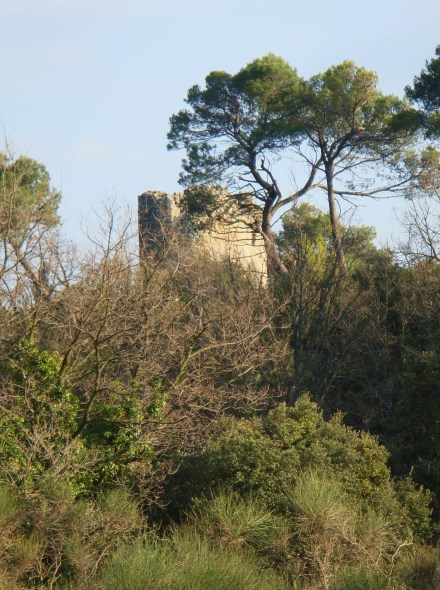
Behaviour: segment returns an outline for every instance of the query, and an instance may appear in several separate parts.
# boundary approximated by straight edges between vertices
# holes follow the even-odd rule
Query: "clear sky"
[[[166,137],[169,116],[183,107],[183,100],[189,87],[204,80],[209,71],[222,69],[234,73],[247,63],[269,52],[282,56],[306,78],[348,58],[378,73],[380,87],[384,92],[402,95],[404,86],[412,82],[440,42],[440,0],[326,0],[235,0],[211,1],[189,0],[0,0],[0,36],[2,43],[0,87],[0,120],[5,138],[18,156],[23,153],[44,163],[50,172],[53,184],[63,192],[62,214],[68,234],[74,238],[79,231],[79,221],[103,200],[115,196],[136,205],[136,195],[147,189],[174,191],[179,189],[177,182],[182,154],[166,152]],[[361,209],[357,217],[360,222],[377,226],[382,241],[396,232],[392,208],[400,203],[385,202]]]

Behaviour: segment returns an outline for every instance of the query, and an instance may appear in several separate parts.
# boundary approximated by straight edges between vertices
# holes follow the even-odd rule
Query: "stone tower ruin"
[[[253,273],[259,281],[265,281],[267,270],[266,255],[263,238],[253,227],[252,220],[246,213],[241,212],[234,206],[234,201],[229,198],[224,201],[228,205],[216,211],[222,215],[216,215],[204,229],[195,232],[187,224],[183,214],[181,205],[182,199],[182,193],[167,193],[156,191],[148,191],[138,196],[139,245],[141,257],[162,252],[166,247],[172,233],[177,231],[187,235],[194,247],[206,253],[214,260],[220,261],[226,259],[238,263],[245,269]]]

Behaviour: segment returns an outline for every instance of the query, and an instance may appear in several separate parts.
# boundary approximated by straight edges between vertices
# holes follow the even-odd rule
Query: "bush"
[[[205,498],[196,503],[189,515],[191,524],[197,529],[202,536],[207,538],[220,547],[233,547],[237,549],[249,549],[273,562],[279,563],[285,560],[289,549],[290,534],[289,525],[286,519],[267,509],[261,501],[250,497],[242,498],[236,492],[224,491],[210,499]]]
[[[398,536],[398,529],[395,522],[371,508],[365,510],[355,505],[352,498],[345,493],[340,483],[328,476],[319,475],[310,470],[299,478],[293,490],[287,494],[290,502],[293,526],[293,552],[300,556],[304,574],[319,580],[323,588],[328,588],[330,583],[345,568],[354,566],[370,572],[385,571],[391,575],[394,565],[394,560],[399,556],[401,548],[408,544]]]
[[[391,581],[385,576],[383,576],[376,572],[364,569],[356,570],[349,569],[336,578],[330,586],[330,590],[405,590],[405,586],[400,585]]]
[[[147,417],[154,416],[159,419],[158,411],[163,400],[155,399],[143,405],[139,399],[136,382],[127,387],[114,378],[104,399],[93,399],[88,407],[79,393],[63,381],[61,356],[54,352],[42,351],[33,340],[22,339],[11,348],[10,357],[0,361],[0,459],[0,480],[13,481],[17,487],[30,489],[49,473],[61,473],[75,485],[77,495],[89,496],[96,495],[105,486],[133,483],[135,464],[143,463],[143,469],[149,469],[153,455],[149,438],[140,425]]]
[[[440,590],[440,553],[438,548],[426,546],[415,546],[412,550],[400,564],[397,569],[397,577],[407,584],[411,590]]]
[[[102,573],[98,586],[101,590],[254,590],[288,590],[289,584],[271,571],[262,571],[260,566],[251,557],[229,548],[215,548],[195,533],[191,528],[180,530],[175,529],[171,537],[162,540],[155,538],[140,539],[133,545],[127,546],[117,552]]]
[[[115,550],[119,544],[141,530],[142,522],[137,506],[125,491],[119,490],[108,491],[96,501],[76,500],[72,485],[59,478],[45,476],[41,479],[39,487],[21,496],[9,488],[0,488],[0,569],[2,575],[0,588],[13,588],[22,584],[26,587],[54,587],[55,582],[88,578],[92,574],[105,556]]]
[[[309,469],[329,474],[333,480],[340,483],[347,497],[365,509],[373,509],[388,515],[403,529],[408,529],[420,536],[424,535],[429,522],[429,496],[421,490],[411,489],[411,511],[404,506],[405,494],[397,494],[387,465],[388,453],[369,433],[360,433],[343,425],[341,416],[337,415],[327,422],[317,406],[306,395],[297,401],[294,407],[287,408],[283,403],[261,418],[225,420],[219,434],[202,453],[181,457],[182,465],[178,472],[168,480],[167,496],[170,515],[176,516],[187,508],[192,498],[208,496],[222,488],[231,489],[243,496],[251,495],[259,498],[271,509],[284,513],[290,508],[285,491],[293,488],[300,476]]]
[[[431,516],[432,512],[431,505],[431,492],[421,487],[418,489],[410,477],[395,481],[395,489],[399,501],[405,514],[406,521],[411,524],[411,529],[414,534],[415,540],[429,540],[433,532],[431,522]]]
[[[189,514],[189,522],[201,537],[207,539],[218,548],[234,549],[244,554],[251,552],[264,564],[269,565],[296,580],[307,580],[318,583],[320,588],[328,588],[338,579],[348,586],[366,580],[372,584],[382,584],[382,578],[392,580],[396,566],[405,561],[407,548],[412,545],[411,539],[400,536],[401,528],[395,518],[370,507],[363,507],[344,490],[341,483],[327,474],[319,474],[309,468],[300,475],[290,489],[284,490],[284,502],[285,512],[281,514],[264,506],[261,499],[240,496],[237,492],[225,491],[211,497],[197,500]]]

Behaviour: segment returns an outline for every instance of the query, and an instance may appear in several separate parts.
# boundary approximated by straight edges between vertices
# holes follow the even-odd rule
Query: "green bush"
[[[271,571],[263,571],[253,558],[230,548],[215,548],[189,528],[179,530],[175,529],[171,537],[164,539],[150,538],[140,539],[133,545],[127,546],[117,552],[101,574],[98,586],[100,590],[253,590],[288,590],[288,583]]]
[[[280,563],[285,560],[289,550],[290,532],[288,520],[267,509],[261,501],[250,497],[243,498],[233,491],[224,491],[210,499],[205,498],[200,501],[196,502],[189,516],[192,524],[199,532],[201,536],[205,537],[220,547],[233,547],[237,549],[250,549],[272,562]]]
[[[3,485],[0,489],[0,530],[3,534],[10,529],[13,528],[20,515],[18,499],[11,489]]]
[[[409,589],[414,590],[440,590],[440,552],[437,547],[423,546],[415,546],[398,565],[396,574],[399,579],[406,583]]]
[[[211,495],[221,488],[228,488],[244,496],[252,495],[259,498],[270,508],[282,513],[290,510],[286,490],[293,489],[298,478],[309,469],[329,474],[333,480],[340,483],[345,494],[365,510],[373,509],[390,515],[391,519],[399,522],[399,527],[412,530],[416,535],[424,536],[429,522],[429,496],[422,491],[411,488],[411,500],[412,510],[406,509],[405,494],[397,494],[387,465],[388,453],[369,433],[360,433],[343,425],[341,416],[337,415],[327,422],[317,406],[306,395],[297,401],[294,407],[288,408],[282,403],[263,417],[247,419],[226,419],[220,432],[202,453],[181,458],[181,469],[168,481],[167,494],[170,514],[174,516],[187,508],[192,498]]]
[[[365,569],[355,570],[349,569],[337,577],[330,586],[330,590],[405,590],[405,587],[396,582],[391,581],[386,577],[374,571]]]
[[[399,502],[405,515],[405,520],[411,525],[410,527],[414,534],[415,540],[419,541],[424,540],[429,540],[434,532],[431,522],[431,516],[432,512],[431,505],[431,492],[422,487],[417,488],[410,476],[396,481],[394,485]]]
[[[86,500],[76,500],[73,485],[59,478],[45,476],[39,480],[39,486],[23,495],[4,486],[0,490],[0,565],[2,588],[27,587],[51,588],[68,580],[74,581],[89,578],[106,556],[142,529],[143,523],[136,503],[122,490],[113,490],[101,495],[96,501]]]
[[[353,519],[353,511],[352,507],[349,503],[347,496],[343,491],[341,485],[326,474],[318,474],[312,470],[308,470],[299,477],[291,490],[285,490],[287,500],[290,510],[296,519],[303,519],[325,523],[329,526]]]
[[[322,587],[326,588],[333,579],[338,578],[345,569],[356,567],[364,572],[386,572],[390,578],[396,561],[400,557],[402,550],[411,544],[411,539],[400,536],[400,531],[392,517],[370,507],[366,509],[356,503],[344,490],[341,483],[331,478],[328,474],[320,475],[313,471],[304,473],[297,481],[294,487],[288,494],[292,524],[292,552],[300,556],[304,574],[320,581]]]
[[[141,404],[137,383],[124,384],[114,379],[105,395],[98,397],[92,392],[86,392],[90,400],[89,404],[84,403],[84,392],[80,393],[63,381],[61,357],[56,353],[41,350],[33,340],[21,339],[12,348],[9,358],[0,361],[0,388],[6,392],[0,405],[0,480],[13,481],[19,487],[31,490],[34,484],[38,487],[40,478],[51,473],[61,473],[74,484],[76,495],[90,496],[95,495],[105,486],[132,483],[134,478],[133,471],[138,463],[142,463],[145,470],[150,467],[153,453],[149,438],[140,425],[148,418],[153,416],[158,420],[162,419],[160,411],[165,401],[161,395],[155,396],[149,403]]]

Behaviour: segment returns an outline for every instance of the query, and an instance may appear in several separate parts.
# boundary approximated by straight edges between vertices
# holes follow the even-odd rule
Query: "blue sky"
[[[104,199],[116,197],[136,205],[136,195],[149,188],[170,191],[179,190],[177,182],[182,154],[166,152],[166,137],[169,116],[181,108],[188,87],[201,82],[211,70],[220,69],[234,73],[250,61],[269,52],[282,56],[306,78],[348,58],[378,73],[380,87],[384,92],[402,95],[404,86],[412,82],[440,42],[440,3],[436,0],[372,0],[358,3],[346,0],[303,2],[292,0],[224,0],[220,3],[197,0],[0,0],[0,33],[2,41],[2,63],[0,81],[0,120],[5,138],[17,156],[23,153],[47,165],[55,186],[63,191],[61,214],[70,237],[78,236],[80,217],[85,216]],[[397,232],[393,210],[400,203],[380,202],[360,209],[357,215],[358,222],[376,225],[382,242]]]

